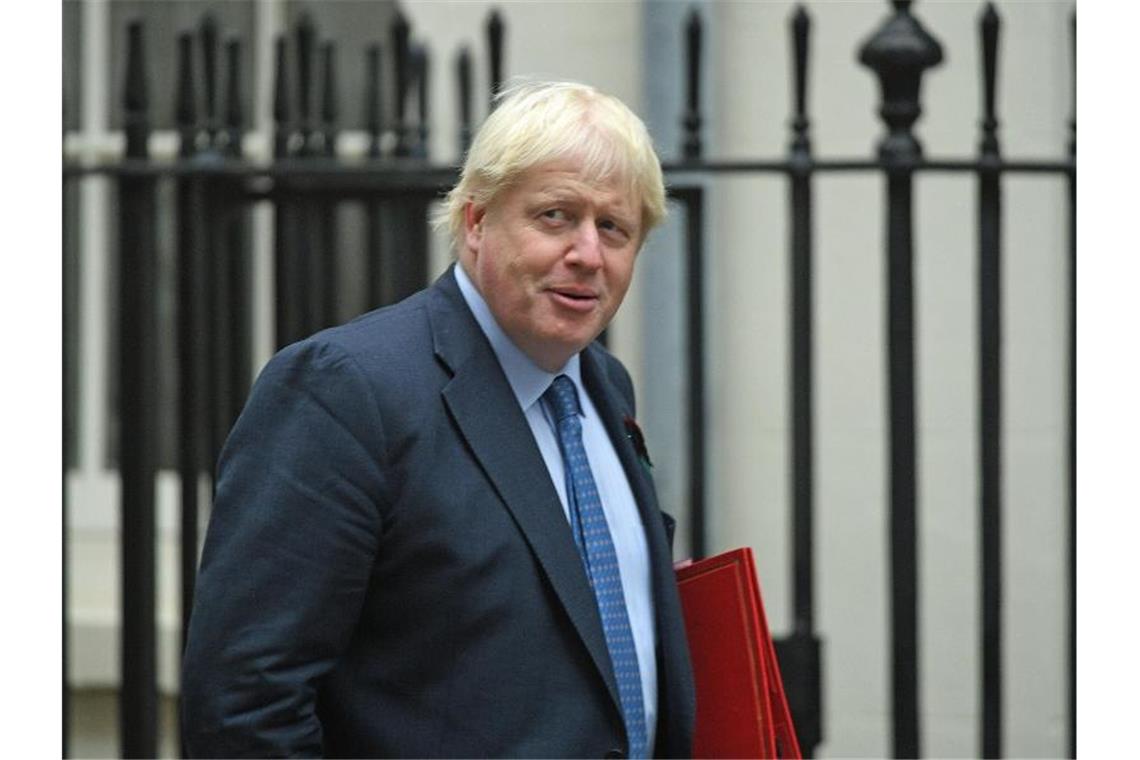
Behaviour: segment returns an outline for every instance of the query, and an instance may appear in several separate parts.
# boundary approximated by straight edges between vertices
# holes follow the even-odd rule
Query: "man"
[[[189,752],[202,755],[459,756],[688,756],[695,710],[692,677],[663,514],[658,509],[636,423],[631,381],[619,362],[593,342],[621,305],[645,234],[664,217],[663,177],[643,123],[618,100],[576,83],[520,85],[506,95],[478,133],[445,211],[460,260],[427,291],[285,348],[263,370],[221,456],[216,501],[204,550],[183,669],[183,730]]]

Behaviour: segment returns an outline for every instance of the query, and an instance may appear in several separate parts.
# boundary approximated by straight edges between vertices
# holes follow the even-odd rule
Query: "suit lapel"
[[[590,345],[581,355],[583,382],[602,419],[603,423],[620,460],[636,501],[644,524],[655,532],[659,526],[663,531],[663,525],[655,493],[648,476],[625,430],[624,420],[634,418],[628,404],[618,393],[606,374],[596,347]]]
[[[529,426],[492,349],[465,304],[450,271],[437,282],[429,308],[436,353],[455,375],[441,394],[460,431],[525,538],[605,682],[615,708],[620,702],[596,602],[557,494]]]

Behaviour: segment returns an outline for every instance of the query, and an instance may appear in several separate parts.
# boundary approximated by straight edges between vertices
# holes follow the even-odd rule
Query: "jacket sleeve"
[[[315,710],[317,681],[332,668],[350,639],[366,592],[381,525],[380,505],[385,504],[384,443],[378,407],[361,370],[342,349],[310,339],[283,350],[264,369],[221,454],[215,500],[203,553],[182,669],[182,726],[186,746],[190,756],[316,756],[322,753],[322,729]]]

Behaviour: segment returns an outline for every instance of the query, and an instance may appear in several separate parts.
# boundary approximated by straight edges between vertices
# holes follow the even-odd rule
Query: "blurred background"
[[[662,507],[679,518],[676,559],[751,545],[804,753],[820,756],[1071,756],[1073,750],[1072,205],[1075,189],[1073,2],[770,2],[621,0],[590,2],[67,0],[63,3],[64,211],[64,741],[70,756],[178,756],[178,673],[186,600],[209,512],[212,464],[253,378],[278,346],[401,297],[431,282],[452,260],[445,240],[425,225],[497,83],[516,75],[584,81],[621,98],[645,119],[666,167],[671,216],[642,251],[630,296],[605,338],[632,373]]]

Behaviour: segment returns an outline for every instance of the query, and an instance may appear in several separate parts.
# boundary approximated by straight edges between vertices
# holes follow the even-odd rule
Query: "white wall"
[[[881,756],[891,751],[889,646],[888,476],[882,180],[873,174],[821,175],[815,186],[816,462],[817,620],[825,646],[823,756]],[[1021,176],[1005,180],[1004,250],[1004,605],[1005,750],[1013,756],[1060,756],[1065,750],[1065,318],[1066,205],[1062,180]],[[916,180],[915,272],[918,429],[921,737],[924,755],[972,756],[980,750],[979,574],[976,357],[976,201],[971,177],[930,174]],[[756,547],[772,628],[780,634],[790,627],[787,199],[783,179],[720,180],[710,209],[715,241],[709,296],[713,309],[711,442],[711,550],[746,544]],[[780,155],[788,140],[790,61],[787,25],[793,3],[716,2],[712,42],[719,98],[712,104],[714,156],[739,158]],[[1002,3],[998,112],[1007,156],[1061,158],[1069,113],[1069,2]],[[816,156],[867,157],[881,134],[878,85],[870,71],[855,63],[858,48],[888,14],[886,2],[812,3],[809,105]],[[980,105],[979,2],[925,2],[912,9],[944,46],[945,62],[925,76],[918,133],[930,157],[968,157],[976,151]]]

